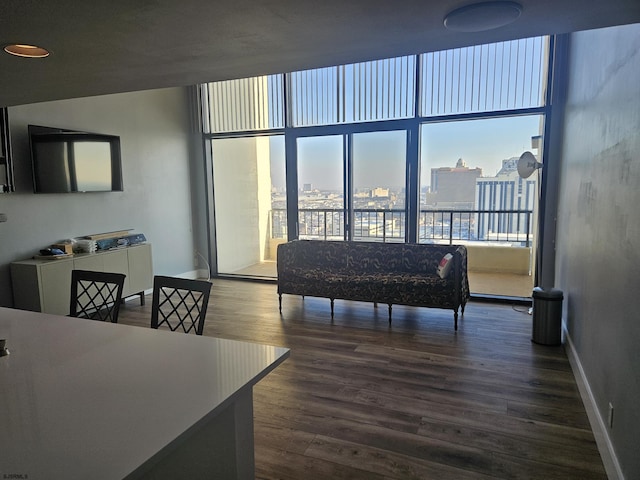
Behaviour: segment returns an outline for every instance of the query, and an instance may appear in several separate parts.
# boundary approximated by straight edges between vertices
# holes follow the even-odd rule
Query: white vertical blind
[[[432,116],[518,109],[539,107],[544,105],[546,70],[548,58],[548,37],[537,37],[421,54],[421,91],[420,115],[425,117]]]
[[[415,103],[419,102],[419,116],[425,117],[532,108],[544,106],[548,57],[548,37],[537,37],[421,54],[419,72],[415,55],[287,73],[288,100],[286,113],[284,98],[284,74],[273,75],[218,82],[208,84],[208,133],[219,133],[262,130],[284,128],[286,114],[292,127],[299,127],[390,120],[414,117]],[[415,98],[417,80],[419,84],[419,101]]]
[[[415,67],[416,60],[413,55],[388,59],[290,73],[291,126],[296,127],[373,121],[413,117],[416,72]]]
[[[209,109],[209,133],[222,133],[240,131],[265,130],[284,127],[283,75],[281,74],[217,82],[208,83]]]

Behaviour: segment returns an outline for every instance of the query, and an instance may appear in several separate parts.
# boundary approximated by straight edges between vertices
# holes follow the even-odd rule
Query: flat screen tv
[[[29,125],[29,133],[34,193],[107,192],[123,190],[120,145],[120,140],[118,136]]]

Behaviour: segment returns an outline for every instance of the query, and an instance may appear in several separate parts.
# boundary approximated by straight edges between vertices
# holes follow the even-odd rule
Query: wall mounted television
[[[33,177],[33,188],[35,193],[109,192],[123,190],[120,143],[118,136],[30,125],[28,127]]]

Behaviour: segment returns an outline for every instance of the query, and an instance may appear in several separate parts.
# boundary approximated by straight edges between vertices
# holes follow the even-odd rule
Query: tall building
[[[502,167],[495,177],[485,177],[476,179],[475,202],[476,210],[501,211],[533,211],[536,205],[537,191],[537,174],[525,180],[519,176],[517,170],[518,157],[513,157],[502,161]],[[525,213],[493,213],[489,214],[479,214],[477,219],[479,240],[494,238],[508,234],[510,238],[525,240],[528,234],[532,234],[533,216]]]
[[[431,191],[427,196],[427,204],[439,209],[449,209],[470,210],[474,208],[476,185],[476,180],[482,177],[482,168],[476,168],[470,169],[461,157],[457,162],[455,167],[440,167],[431,169]]]

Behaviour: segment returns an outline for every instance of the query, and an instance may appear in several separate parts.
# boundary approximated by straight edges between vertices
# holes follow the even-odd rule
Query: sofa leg
[[[392,304],[388,304],[389,321],[389,324],[391,324],[392,320]]]
[[[279,294],[279,311],[281,314],[282,310],[282,294]]]
[[[457,331],[458,327],[458,312],[456,311],[454,311],[454,330]]]
[[[334,315],[334,299],[332,298],[330,299],[331,311],[331,318],[333,321]]]
[[[378,302],[374,302],[374,308],[377,308],[378,306]]]

